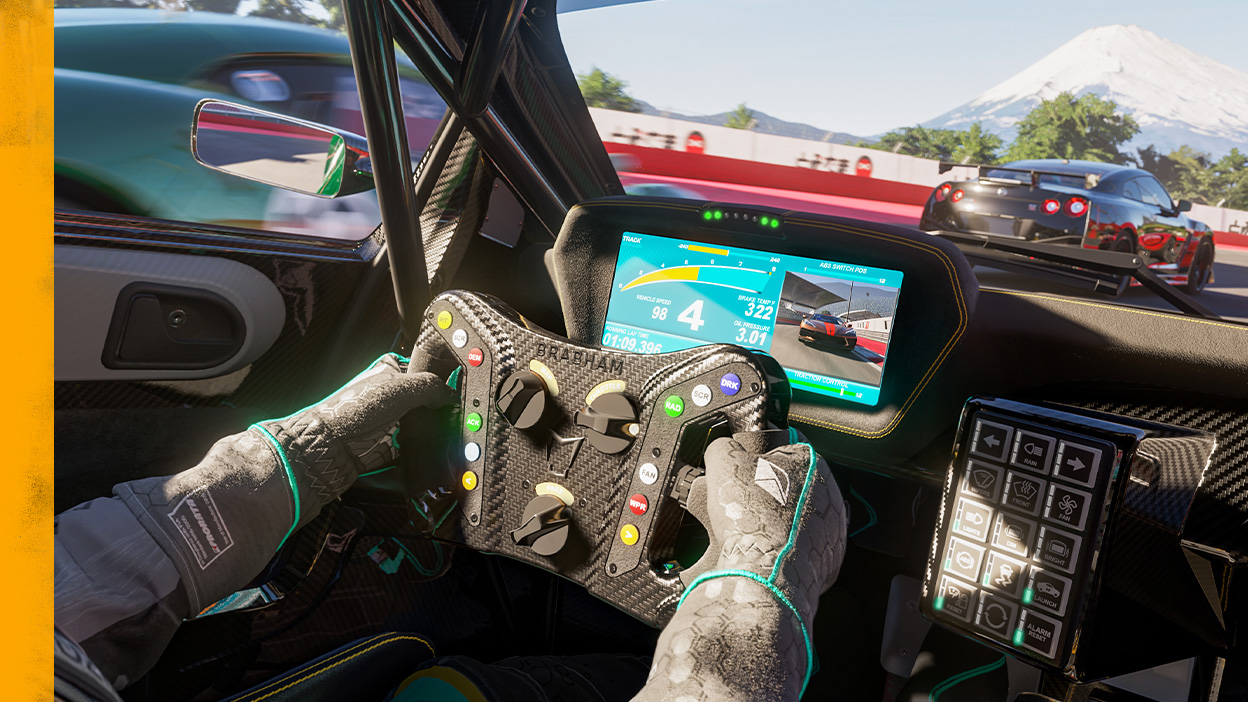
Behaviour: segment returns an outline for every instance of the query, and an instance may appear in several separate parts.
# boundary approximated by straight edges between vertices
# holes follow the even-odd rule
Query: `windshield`
[[[778,207],[914,227],[938,236],[976,235],[997,245],[1032,243],[1042,266],[992,265],[970,256],[982,287],[1079,296],[1113,304],[1176,309],[1135,279],[1044,259],[1046,247],[1061,247],[1062,256],[1093,249],[1137,255],[1157,279],[1223,318],[1248,322],[1248,61],[1232,28],[1248,23],[1248,4],[1220,1],[1206,13],[1177,13],[1165,3],[1092,5],[1054,0],[1038,15],[1034,6],[963,1],[955,12],[936,11],[929,2],[828,3],[811,0],[765,4],[731,0],[631,2],[559,15],[562,40],[597,129],[629,194],[695,198]],[[1000,188],[955,192],[959,183],[979,184],[980,164],[1024,168],[1023,172],[985,168],[984,177],[1005,181]],[[1029,170],[1060,172],[1040,175],[1033,186]]]

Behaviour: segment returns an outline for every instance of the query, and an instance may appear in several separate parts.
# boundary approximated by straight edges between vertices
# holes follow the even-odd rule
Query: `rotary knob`
[[[511,374],[502,381],[497,390],[496,407],[506,420],[514,427],[521,430],[533,428],[539,424],[546,412],[548,403],[546,387],[540,376],[530,370],[522,370]]]
[[[615,454],[625,450],[637,436],[640,430],[635,409],[627,397],[619,393],[605,393],[594,399],[588,407],[577,412],[575,416],[575,424],[585,429],[585,437],[592,446],[606,454]]]
[[[554,495],[544,494],[533,498],[526,507],[522,516],[522,525],[510,533],[512,539],[515,544],[528,547],[535,553],[542,556],[552,556],[560,551],[568,541],[570,522],[565,503]]]

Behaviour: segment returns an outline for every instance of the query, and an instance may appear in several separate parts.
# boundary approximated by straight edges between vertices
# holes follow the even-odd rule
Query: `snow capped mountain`
[[[1087,30],[1028,68],[980,95],[970,102],[927,122],[923,126],[962,129],[979,120],[985,128],[1011,141],[1015,134],[1017,122],[1039,103],[1066,90],[1080,96],[1089,92],[1115,101],[1123,111],[1132,115],[1142,130],[1128,147],[1139,147],[1155,144],[1163,154],[1183,144],[1219,156],[1233,148],[1248,149],[1248,75],[1165,39],[1139,26],[1114,25]]]

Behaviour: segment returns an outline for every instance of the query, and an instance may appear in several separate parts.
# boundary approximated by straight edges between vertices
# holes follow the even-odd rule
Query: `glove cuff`
[[[744,577],[759,583],[772,595],[779,604],[792,613],[799,627],[805,649],[805,671],[801,692],[804,693],[813,668],[813,646],[809,632],[813,624],[817,602],[810,606],[808,612],[804,612],[769,578],[765,578],[751,571],[743,570],[722,570],[705,573],[696,578],[682,594],[677,606],[678,610],[695,588],[706,582],[722,578]]]
[[[270,445],[256,431],[248,431],[219,440],[196,467],[172,476],[144,479],[115,485],[114,492],[169,556],[185,589],[191,615],[236,590],[264,567],[290,532],[294,519],[290,485]]]

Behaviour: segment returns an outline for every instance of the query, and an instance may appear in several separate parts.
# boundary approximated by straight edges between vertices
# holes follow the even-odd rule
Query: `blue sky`
[[[573,70],[583,72],[595,65],[628,81],[632,95],[662,108],[696,115],[726,111],[744,100],[749,106],[780,118],[859,135],[870,135],[933,118],[963,103],[1028,66],[1088,28],[1112,24],[1134,24],[1248,74],[1248,0],[1192,0],[1182,3],[1147,0],[1050,0],[1042,3],[1019,0],[858,0],[655,0],[560,14],[560,28]]]

